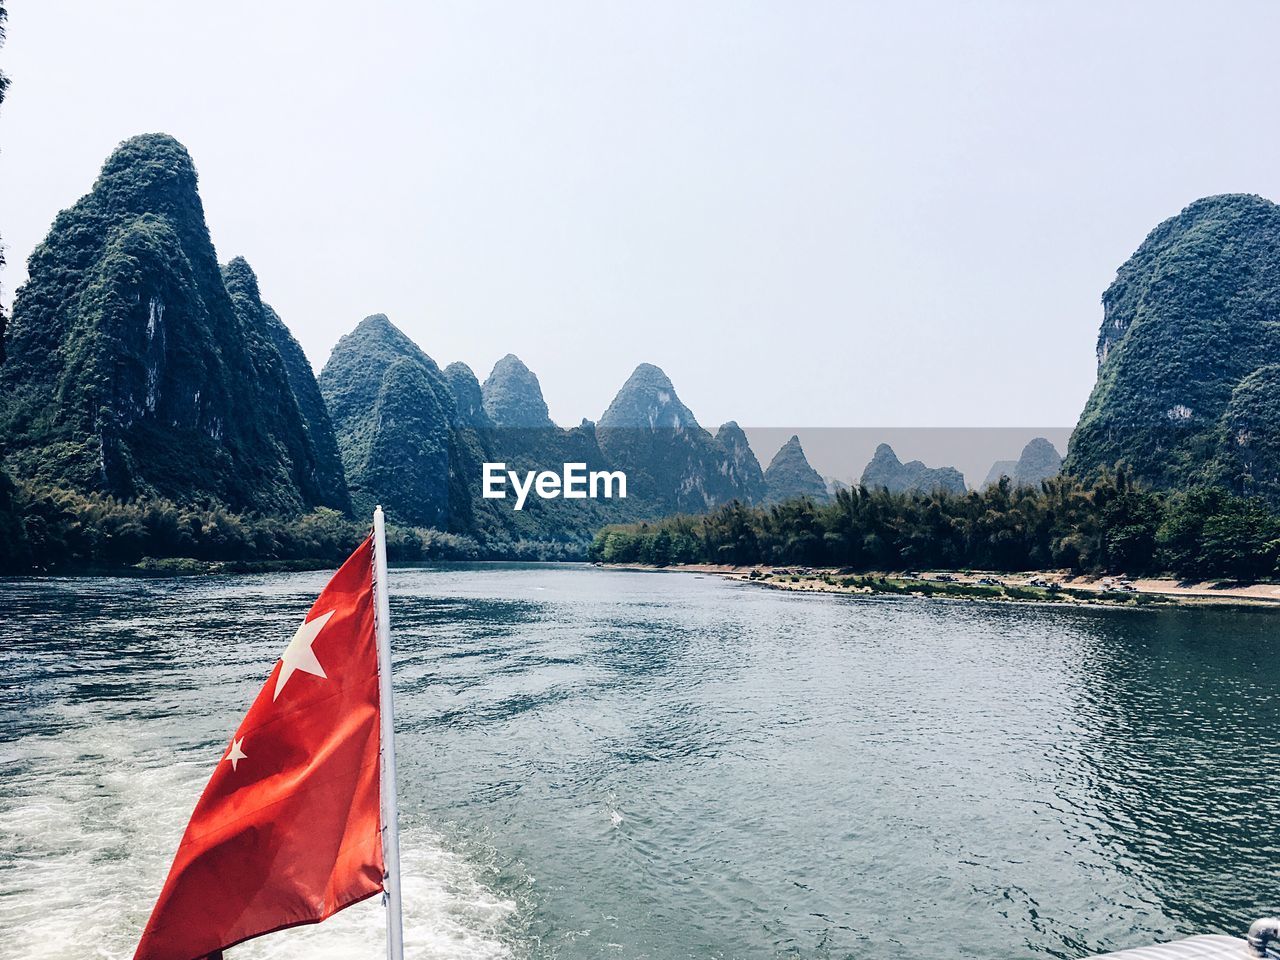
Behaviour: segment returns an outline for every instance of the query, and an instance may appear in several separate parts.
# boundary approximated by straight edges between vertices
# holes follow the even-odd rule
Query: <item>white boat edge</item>
[[[1221,935],[1201,935],[1182,940],[1149,946],[1128,949],[1096,956],[1093,960],[1252,960],[1260,955],[1253,952],[1245,939]]]
[[[1202,935],[1162,944],[1128,949],[1096,956],[1093,960],[1280,960],[1280,918],[1262,918],[1252,924],[1245,938],[1222,935]]]

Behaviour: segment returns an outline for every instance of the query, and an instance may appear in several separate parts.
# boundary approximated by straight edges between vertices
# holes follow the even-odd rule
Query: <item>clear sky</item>
[[[222,260],[242,254],[318,369],[338,337],[369,312],[385,312],[441,364],[463,359],[483,378],[500,355],[515,351],[540,377],[553,417],[563,424],[598,416],[638,361],[660,364],[705,426],[733,418],[746,426],[1070,426],[1092,387],[1100,292],[1150,229],[1200,195],[1240,190],[1280,198],[1279,3],[1094,3],[552,2],[224,2],[10,0],[9,40],[0,60],[14,82],[0,117],[0,224],[10,263],[2,279],[6,303],[55,213],[86,191],[113,145],[134,133],[163,130],[183,140],[196,160],[209,227]]]

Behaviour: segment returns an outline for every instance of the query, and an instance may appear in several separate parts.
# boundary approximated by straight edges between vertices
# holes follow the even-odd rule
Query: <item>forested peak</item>
[[[630,427],[682,429],[699,427],[692,413],[680,400],[671,381],[659,367],[645,362],[637,366],[600,419],[599,424],[602,428]]]
[[[524,378],[533,376],[532,372],[528,367],[519,357],[512,353],[508,353],[497,361],[488,379],[501,378]]]
[[[243,257],[238,257],[220,266],[222,286],[228,296],[242,324],[241,335],[250,339],[263,336],[270,337],[270,329],[273,323],[284,324],[273,311],[268,317],[269,308],[263,303],[256,274]]]
[[[722,475],[736,486],[738,497],[747,502],[757,502],[764,495],[764,482],[762,470],[745,433],[735,421],[729,421],[719,426],[713,441],[722,452],[723,460],[719,468]]]
[[[16,300],[9,341],[12,350],[0,381],[0,418],[10,459],[38,482],[121,498],[164,497],[180,503],[217,502],[232,509],[291,514],[319,505],[345,507],[346,495],[336,456],[327,456],[323,405],[315,391],[309,367],[278,318],[261,301],[254,273],[242,259],[220,267],[206,227],[192,158],[172,136],[151,134],[124,141],[108,158],[91,190],[59,215],[28,261],[28,278]]]
[[[1210,241],[1224,231],[1228,234],[1247,233],[1260,226],[1271,229],[1280,215],[1280,206],[1268,199],[1255,194],[1234,193],[1208,196],[1193,201],[1176,214],[1167,218],[1150,231],[1133,255],[1117,270],[1117,279],[1104,295],[1104,301],[1113,295],[1118,284],[1122,287],[1125,274],[1151,264],[1149,258],[1183,242]]]
[[[470,366],[466,363],[462,361],[454,361],[445,368],[446,373],[453,371],[455,375],[468,376],[478,381],[476,375]]]
[[[824,502],[829,496],[826,483],[808,461],[797,434],[792,435],[775,454],[763,475],[769,502],[782,502],[800,496],[808,496]]]
[[[1255,213],[1267,216],[1274,214],[1279,209],[1276,203],[1258,194],[1244,193],[1226,193],[1202,197],[1190,203],[1181,211],[1152,232],[1152,237],[1159,233],[1163,226],[1181,224],[1207,218],[1224,218],[1238,223],[1240,217]]]
[[[375,360],[388,363],[401,356],[410,357],[428,366],[434,371],[439,371],[433,360],[425,354],[417,344],[390,321],[385,314],[379,313],[368,316],[361,320],[351,332],[343,336],[334,347],[325,368],[326,373],[336,361],[345,362],[364,360]]]
[[[793,434],[779,449],[775,454],[765,472],[765,478],[767,482],[780,471],[792,472],[798,471],[806,475],[810,474],[821,479],[808,461],[798,436]]]
[[[1082,477],[1125,460],[1134,478],[1154,487],[1189,487],[1212,479],[1207,462],[1224,440],[1222,419],[1236,387],[1259,367],[1280,362],[1280,340],[1275,331],[1280,311],[1280,206],[1255,194],[1230,194],[1201,198],[1158,225],[1120,268],[1103,296],[1104,314],[1097,341],[1098,379],[1070,442],[1066,471]]]
[[[148,134],[123,141],[107,159],[90,191],[57,215],[44,240],[33,251],[28,262],[28,280],[18,292],[14,315],[21,312],[19,302],[25,301],[34,323],[62,332],[71,304],[79,301],[90,270],[114,258],[122,263],[130,259],[167,261],[162,272],[192,269],[195,284],[204,287],[205,295],[217,300],[222,292],[216,256],[206,228],[194,164],[183,145],[165,134]],[[152,263],[143,270],[149,274],[158,264]]]
[[[745,433],[736,421],[727,421],[718,428],[716,434],[716,439],[723,443],[730,444],[734,446],[749,445]]]
[[[1103,294],[1104,318],[1099,334],[1097,352],[1099,368],[1134,321],[1145,316],[1167,316],[1173,311],[1191,316],[1202,308],[1223,305],[1242,292],[1248,299],[1260,294],[1274,300],[1276,285],[1275,268],[1280,249],[1280,205],[1255,194],[1221,194],[1198,199],[1153,229],[1134,253],[1118,270],[1114,281]]]
[[[483,399],[481,387],[477,377],[469,366],[462,362],[452,362],[443,371],[452,393],[459,421],[472,426],[484,428],[492,425],[483,408]]]
[[[873,455],[873,461],[881,461],[895,463],[901,462],[893,449],[888,443],[879,443],[876,448]]]
[[[183,145],[173,137],[161,132],[136,136],[122,142],[106,160],[91,192],[113,212],[197,213],[204,218],[197,190],[197,172],[191,156]]]
[[[509,353],[499,360],[482,386],[484,411],[496,426],[508,428],[548,428],[553,426],[537,377],[517,356]]]
[[[228,292],[233,298],[239,295],[243,295],[259,301],[261,297],[256,274],[252,268],[242,256],[238,256],[222,266],[223,280]]]
[[[1104,302],[1112,299],[1123,290],[1126,280],[1157,266],[1195,269],[1199,264],[1194,260],[1160,262],[1152,259],[1182,245],[1189,245],[1189,252],[1205,252],[1214,247],[1221,247],[1224,239],[1232,237],[1246,238],[1259,229],[1269,234],[1280,226],[1280,205],[1259,195],[1238,193],[1208,196],[1195,201],[1159,224],[1149,233],[1135,252],[1118,270],[1116,279],[1103,296]],[[1219,252],[1230,258],[1245,255],[1247,250],[1226,249]]]
[[[465,362],[455,361],[444,368],[444,374],[451,384],[457,384],[467,386],[474,383],[477,394],[480,388],[478,379],[473,370]]]
[[[1024,447],[1018,460],[999,460],[994,463],[983,483],[983,488],[996,483],[1003,477],[1008,477],[1014,487],[1029,487],[1038,488],[1041,482],[1059,474],[1062,466],[1062,458],[1053,443],[1044,437],[1037,437],[1028,442]]]
[[[662,369],[655,365],[647,363],[639,363],[624,385],[622,389],[648,389],[672,391],[674,388],[671,381]]]
[[[1027,443],[1022,450],[1020,459],[1024,460],[1049,459],[1056,458],[1060,459],[1060,455],[1051,441],[1043,437],[1036,437]]]
[[[1061,469],[1062,457],[1054,445],[1047,438],[1037,437],[1028,442],[1022,451],[1018,461],[1018,481],[1027,484],[1034,484],[1057,474]]]
[[[376,313],[365,317],[357,324],[350,335],[365,338],[401,338],[408,339],[406,335],[395,326],[384,313]]]
[[[237,255],[222,266],[224,278],[233,278],[240,282],[249,283],[256,291],[258,282],[256,273],[244,257]]]

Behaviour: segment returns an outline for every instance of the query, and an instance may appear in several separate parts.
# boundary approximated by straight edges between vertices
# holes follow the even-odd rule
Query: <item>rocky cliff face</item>
[[[764,474],[767,503],[777,503],[804,496],[819,502],[827,502],[830,498],[827,483],[809,463],[804,453],[798,437],[793,435],[776,453]]]
[[[1280,206],[1255,195],[1225,195],[1201,199],[1157,227],[1122,267],[1103,297],[1104,317],[1098,341],[1099,377],[1070,442],[1065,470],[1082,476],[1124,460],[1135,479],[1157,487],[1182,487],[1204,482],[1224,482],[1239,489],[1274,484],[1280,476],[1271,473],[1273,456],[1253,444],[1267,443],[1252,429],[1232,432],[1235,425],[1247,422],[1262,380],[1250,378],[1280,360],[1277,320],[1280,315]]]
[[[881,443],[877,448],[872,459],[863,471],[860,484],[871,490],[883,488],[892,493],[928,493],[939,492],[963,496],[966,491],[963,475],[953,467],[928,468],[920,461],[901,462],[889,445]]]
[[[640,364],[597,423],[596,434],[600,450],[608,462],[628,473],[630,491],[657,511],[699,512],[734,499],[746,499],[742,480],[725,467],[725,448],[698,424],[692,413],[680,400],[668,378],[656,365]]]
[[[506,354],[495,366],[482,388],[484,410],[493,425],[499,428],[524,429],[547,429],[553,427],[537,376],[515,354]]]
[[[13,473],[31,481],[127,497],[159,495],[183,502],[214,500],[234,509],[288,514],[319,505],[345,505],[340,486],[312,442],[281,357],[252,290],[238,308],[225,284],[205,223],[194,166],[184,147],[170,137],[154,133],[123,142],[106,162],[90,193],[59,215],[29,262],[29,280],[18,293],[7,337],[8,360],[0,369],[0,431]]]

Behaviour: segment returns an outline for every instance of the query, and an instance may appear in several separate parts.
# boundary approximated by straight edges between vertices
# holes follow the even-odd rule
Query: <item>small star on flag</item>
[[[226,758],[231,761],[233,772],[237,769],[239,760],[248,758],[242,750],[242,745],[245,738],[233,739],[232,746]]]

